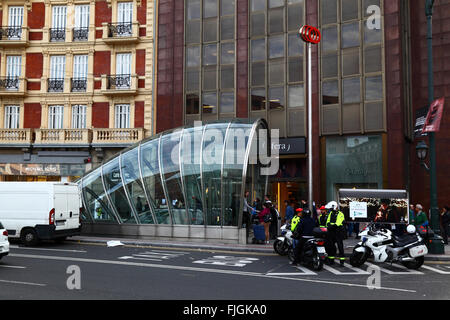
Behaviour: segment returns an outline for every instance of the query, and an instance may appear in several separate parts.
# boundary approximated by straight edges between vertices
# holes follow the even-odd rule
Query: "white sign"
[[[353,218],[367,218],[367,202],[350,202],[350,217]]]

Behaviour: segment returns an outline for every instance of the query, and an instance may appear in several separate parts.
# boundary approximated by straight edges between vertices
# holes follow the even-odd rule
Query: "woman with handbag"
[[[270,234],[269,236],[269,231],[271,220],[270,204],[268,203],[264,203],[264,207],[263,210],[258,213],[258,216],[260,223],[264,225],[265,235],[265,239],[267,245],[269,242]]]

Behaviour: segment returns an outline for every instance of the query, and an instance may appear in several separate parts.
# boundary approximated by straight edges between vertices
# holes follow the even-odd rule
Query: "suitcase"
[[[265,234],[264,225],[260,224],[253,226],[253,230],[254,234],[253,243],[265,243]]]

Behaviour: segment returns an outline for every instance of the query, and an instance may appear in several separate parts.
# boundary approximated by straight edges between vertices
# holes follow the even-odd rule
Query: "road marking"
[[[119,257],[118,259],[126,260],[129,259],[147,260],[152,261],[158,261],[160,262],[164,260],[168,260],[174,258],[180,257],[190,253],[180,252],[167,252],[163,251],[153,250],[152,251],[148,251],[136,254],[132,254],[132,256],[127,256]]]
[[[407,271],[409,274],[424,275],[424,273],[416,270],[410,269],[408,269],[408,268],[404,266],[399,264],[395,264],[395,267],[405,270],[407,270]]]
[[[235,267],[244,267],[253,262],[258,260],[260,259],[254,258],[245,257],[225,256],[215,256],[204,259],[195,261],[193,261],[193,263],[202,264],[217,265]]]
[[[375,266],[379,268],[382,272],[392,275],[409,275],[413,274],[412,272],[408,271],[394,271],[380,267],[377,265],[370,263],[365,263],[366,265],[371,266]]]
[[[163,261],[160,259],[156,259],[140,257],[130,256],[125,256],[117,258],[123,260],[134,259],[138,260],[155,261],[159,262]]]
[[[275,276],[286,276],[290,275],[299,276],[307,276],[316,275],[318,274],[312,271],[307,268],[300,266],[296,266],[295,268],[303,272],[285,273],[270,273],[272,272],[266,273],[266,275]]]
[[[331,267],[327,265],[324,265],[323,268],[328,271],[331,272],[336,275],[370,275],[370,273],[361,269],[357,268],[354,267],[346,263],[344,263],[344,266],[349,269],[354,271],[352,272],[342,272]]]
[[[0,278],[0,282],[14,284],[30,285],[33,286],[46,286],[46,284],[33,283],[27,282],[16,281],[8,280],[1,280]]]
[[[99,260],[84,258],[50,256],[36,255],[18,254],[9,254],[14,257],[49,260],[70,261],[83,263],[92,263],[129,266],[165,269],[170,270],[203,272],[212,273],[246,276],[294,281],[308,282],[312,283],[325,284],[349,287],[357,287],[367,289],[366,285],[329,281],[321,280],[298,278],[293,278],[278,276],[270,276],[260,273],[237,271],[233,270],[213,269],[193,267],[156,264],[123,261],[103,260]],[[408,289],[385,287],[380,287],[379,290],[397,291],[401,292],[416,293],[417,291]]]
[[[85,253],[88,251],[82,250],[78,250],[60,249],[42,248],[25,247],[15,246],[10,246],[10,248],[24,250],[31,250],[50,251],[64,252],[79,253]]]
[[[444,274],[446,275],[450,274],[450,271],[445,271],[435,268],[432,267],[427,265],[422,265],[422,269],[423,268],[436,272],[440,274]]]
[[[26,267],[22,266],[5,265],[4,265],[0,265],[0,267],[5,268],[9,268],[22,269],[26,269]]]

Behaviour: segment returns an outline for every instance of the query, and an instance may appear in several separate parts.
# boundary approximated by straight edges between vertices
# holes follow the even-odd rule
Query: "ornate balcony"
[[[50,28],[49,31],[49,41],[52,42],[64,42],[66,38],[66,29],[64,28]]]
[[[0,79],[0,96],[21,96],[25,95],[26,91],[26,81],[24,78],[12,77],[3,77],[1,78]]]
[[[103,31],[103,41],[110,44],[119,43],[135,43],[139,41],[139,22],[134,22],[132,23],[102,23]]]
[[[86,92],[87,90],[87,79],[85,78],[71,78],[71,92]]]
[[[144,129],[142,128],[115,129],[105,128],[101,129],[97,128],[93,128],[93,134],[92,145],[96,145],[98,146],[114,144],[125,145],[130,145],[140,141],[144,138]]]
[[[64,84],[65,80],[60,78],[51,78],[47,79],[47,92],[54,93],[64,92]]]
[[[62,145],[66,146],[75,145],[90,145],[92,135],[90,129],[36,129],[35,145]]]
[[[27,46],[29,42],[28,37],[29,32],[27,27],[0,27],[0,47]]]
[[[89,28],[74,28],[72,31],[73,37],[73,41],[88,41],[89,33]]]
[[[103,94],[108,95],[131,95],[137,93],[137,75],[102,75],[102,85],[101,90]]]
[[[33,137],[32,136],[32,130],[30,129],[0,129],[0,145],[30,145],[32,142]]]

